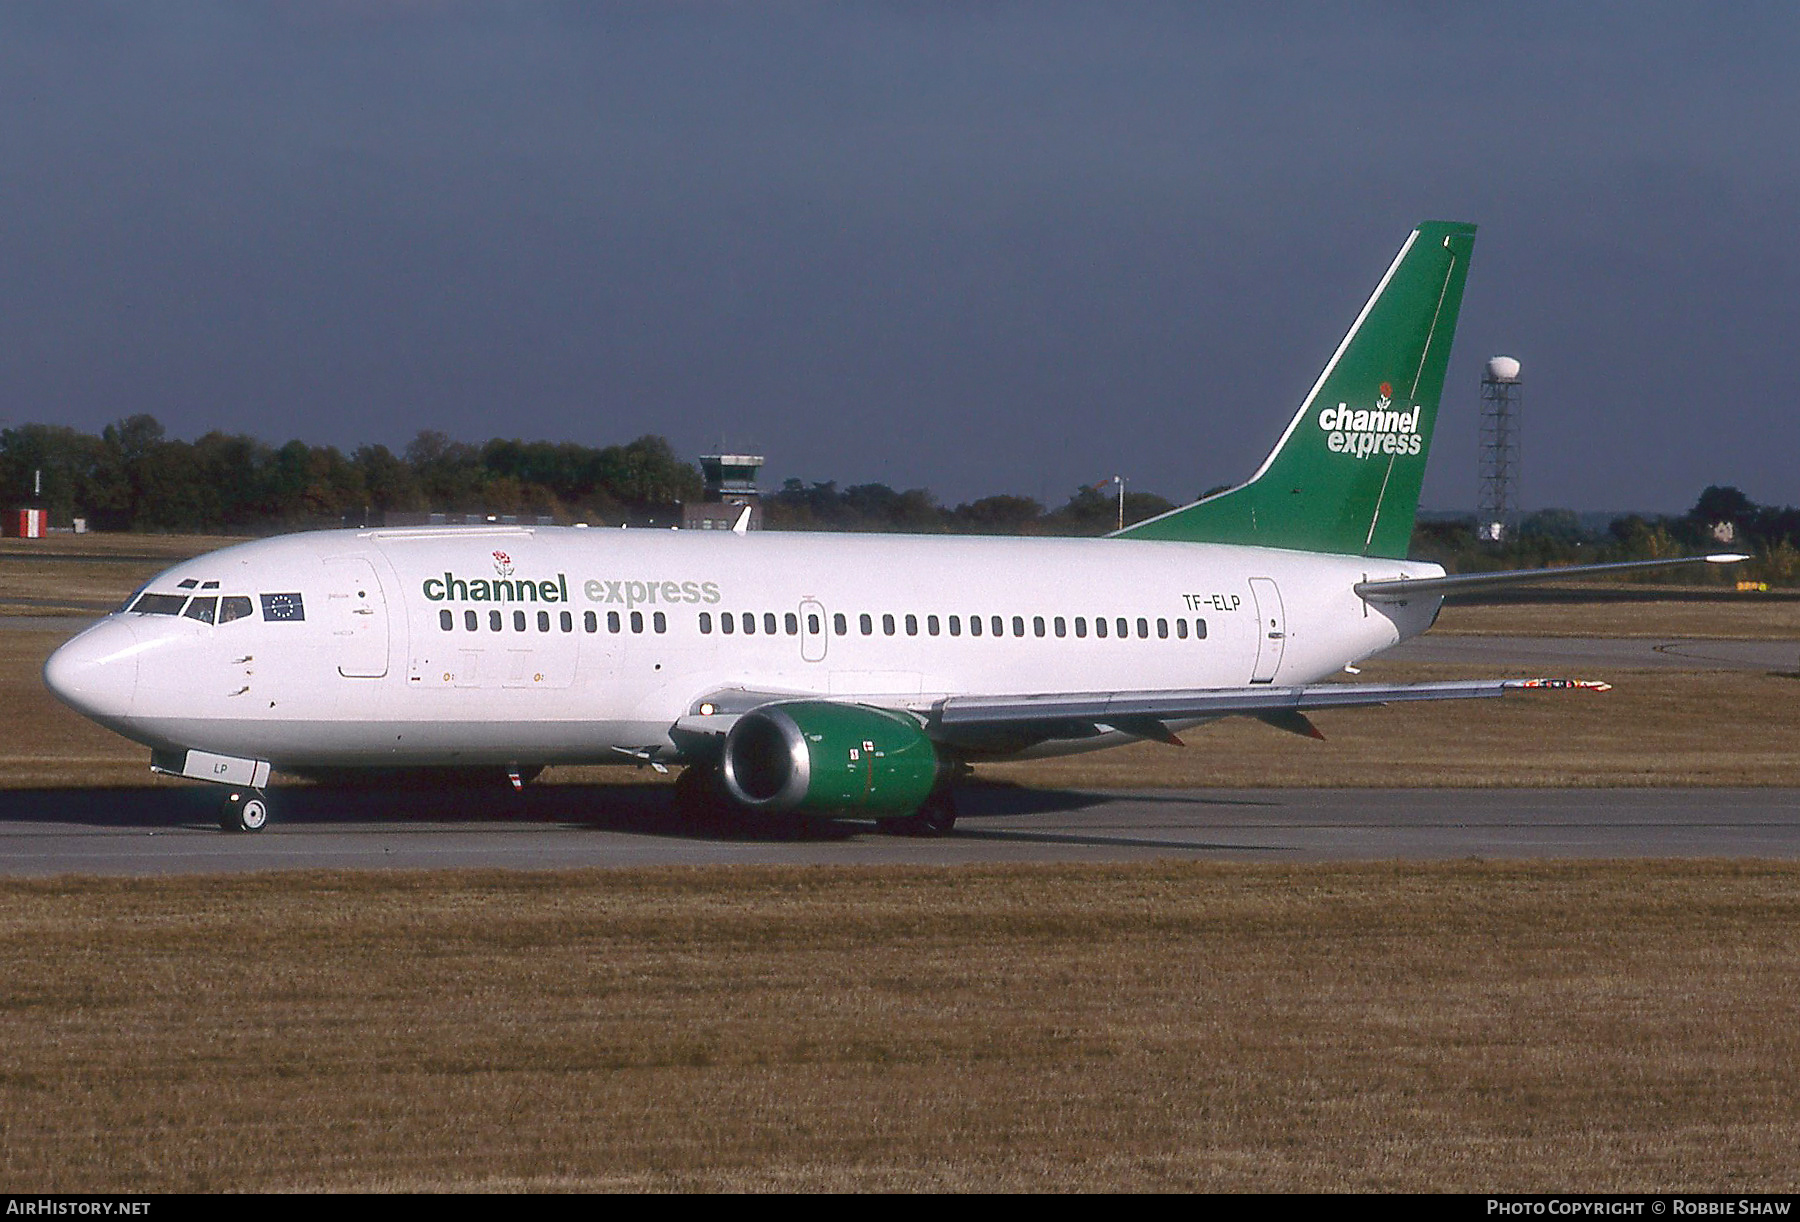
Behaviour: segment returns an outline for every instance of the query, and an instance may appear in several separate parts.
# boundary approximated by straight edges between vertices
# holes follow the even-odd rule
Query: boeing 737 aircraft
[[[1411,234],[1266,461],[1244,485],[1099,539],[892,536],[506,527],[386,529],[305,533],[231,547],[173,567],[49,658],[44,679],[58,698],[150,750],[153,770],[226,785],[222,826],[249,832],[265,825],[270,771],[481,767],[522,781],[547,764],[685,765],[676,793],[685,806],[878,818],[892,829],[942,835],[955,820],[950,781],[969,763],[1089,750],[1139,739],[1176,742],[1178,732],[1227,715],[1248,715],[1306,734],[1309,709],[1482,696],[1565,681],[1519,679],[1404,685],[1321,681],[1429,627],[1449,590],[1545,573],[1447,577],[1439,566],[1405,559],[1474,237],[1470,225],[1428,221]]]

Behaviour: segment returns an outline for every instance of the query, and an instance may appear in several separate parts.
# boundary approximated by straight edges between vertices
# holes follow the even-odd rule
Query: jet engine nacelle
[[[879,816],[907,814],[921,808],[946,770],[946,762],[915,720],[904,714],[870,707],[819,701],[791,701],[762,706],[740,717],[725,740],[721,769],[722,784],[733,799],[750,808],[768,811],[865,812]]]

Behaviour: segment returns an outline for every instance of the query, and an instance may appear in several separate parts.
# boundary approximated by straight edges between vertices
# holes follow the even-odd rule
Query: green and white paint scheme
[[[1407,553],[1475,235],[1473,225],[1426,221],[1411,235],[1265,462],[1246,484],[1118,532],[1125,538],[1218,542],[1396,559]]]
[[[1102,539],[988,538],[491,527],[314,532],[236,546],[181,564],[156,577],[134,601],[64,645],[45,665],[47,685],[73,708],[151,749],[152,768],[227,785],[222,823],[239,831],[262,826],[271,771],[462,769],[524,779],[546,764],[683,765],[677,793],[688,810],[873,816],[891,827],[936,835],[952,827],[952,781],[968,763],[1090,750],[1144,738],[1177,743],[1179,733],[1223,716],[1250,716],[1305,734],[1309,709],[1411,700],[1478,698],[1552,681],[1517,679],[1414,685],[1326,682],[1352,664],[1426,629],[1449,588],[1543,573],[1446,577],[1437,566],[1404,559],[1475,232],[1467,224],[1424,223],[1410,236],[1269,457],[1245,485]]]

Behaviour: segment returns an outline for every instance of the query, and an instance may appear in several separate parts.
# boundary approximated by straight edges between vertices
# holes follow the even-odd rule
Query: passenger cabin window
[[[868,636],[872,634],[873,630],[873,623],[871,615],[867,613],[863,613],[859,615],[859,627],[862,635]]]
[[[1168,620],[1159,617],[1156,622],[1157,632],[1158,639],[1167,639],[1169,632]]]
[[[493,632],[502,632],[504,626],[502,613],[499,610],[495,609],[489,611],[489,630]]]
[[[1121,617],[1116,619],[1115,623],[1116,631],[1116,636],[1121,639],[1128,638],[1130,634],[1128,621],[1125,618]]]
[[[466,630],[472,632],[478,631],[479,626],[479,619],[478,614],[474,609],[469,609],[464,611]]]
[[[744,634],[748,635],[756,633],[756,618],[754,613],[742,613],[742,630]]]
[[[1148,623],[1146,618],[1141,617],[1136,620],[1137,630],[1137,634],[1140,639],[1147,639],[1149,635]]]
[[[184,614],[188,618],[212,625],[215,621],[217,597],[196,597],[190,601]]]
[[[916,614],[906,614],[904,621],[906,633],[909,637],[918,635],[918,619]]]
[[[522,610],[515,610],[513,614],[513,623],[514,631],[519,632],[525,632],[527,627],[526,613]]]
[[[565,610],[559,613],[559,625],[562,632],[567,633],[573,633],[573,617],[572,612]]]
[[[1186,639],[1188,636],[1188,628],[1185,620],[1175,620],[1176,635],[1180,639]]]
[[[726,612],[720,614],[720,628],[723,634],[729,635],[735,633],[735,617],[733,613]]]
[[[890,636],[894,635],[896,630],[895,617],[890,613],[882,615],[882,625],[884,634]]]
[[[550,631],[550,616],[548,611],[544,610],[537,611],[537,625],[539,633],[546,633]]]
[[[699,612],[698,619],[699,629],[702,635],[710,635],[713,629],[711,613],[705,612]]]
[[[960,637],[962,625],[960,616],[952,615],[948,617],[948,625],[949,635],[953,637]]]
[[[784,616],[784,625],[787,635],[794,636],[799,634],[799,616],[793,612],[787,612]],[[816,622],[810,631],[817,632]]]
[[[1195,619],[1195,635],[1196,639],[1206,639],[1207,635],[1207,622],[1203,619]]]
[[[981,616],[970,616],[969,626],[971,636],[980,637],[983,633],[983,622]]]
[[[1035,616],[1033,619],[1033,631],[1035,636],[1041,638],[1046,635],[1046,620],[1041,616]]]
[[[1074,622],[1075,636],[1084,640],[1087,636],[1087,622],[1085,617],[1075,617]]]
[[[253,610],[251,600],[243,596],[226,596],[221,601],[219,620],[221,624],[250,617]]]
[[[442,609],[439,614],[440,626],[443,631],[454,631],[454,615],[449,609]]]
[[[763,629],[766,635],[775,635],[778,631],[776,618],[775,614],[766,612],[763,616]]]
[[[833,626],[835,634],[839,636],[847,635],[848,630],[847,617],[842,613],[834,613],[833,618]]]
[[[1055,635],[1059,638],[1064,638],[1067,634],[1067,625],[1064,617],[1058,616],[1054,618],[1054,627]]]
[[[608,611],[607,616],[608,632],[616,634],[621,631],[621,618],[618,612],[614,611]]]
[[[928,634],[935,637],[940,634],[940,624],[939,617],[935,615],[928,615],[926,620],[927,630]]]
[[[585,632],[592,634],[597,632],[598,621],[596,612],[589,610],[584,613],[583,620]]]
[[[652,624],[654,632],[660,634],[666,632],[667,626],[666,616],[664,612],[658,611],[653,614]]]
[[[807,619],[807,629],[808,633],[815,636],[821,633],[821,618],[816,614],[809,613]]]
[[[1103,617],[1097,617],[1095,621],[1095,634],[1097,638],[1104,639],[1108,636],[1109,631],[1108,626],[1108,621]]]
[[[631,611],[630,616],[631,631],[634,633],[642,633],[644,629],[644,624],[643,613],[639,611]]]
[[[1001,616],[995,615],[990,618],[991,635],[995,637],[1000,637],[1004,635],[1004,623]]]

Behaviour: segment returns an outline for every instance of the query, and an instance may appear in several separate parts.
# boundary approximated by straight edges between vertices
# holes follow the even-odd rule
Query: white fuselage
[[[812,694],[924,712],[944,696],[1145,691],[1312,683],[1427,628],[1440,602],[1431,597],[1403,605],[1367,603],[1352,590],[1357,581],[1440,575],[1436,565],[1225,545],[1117,540],[477,527],[306,533],[231,547],[176,566],[146,585],[160,613],[116,612],[69,643],[46,666],[46,679],[64,700],[118,732],[157,749],[193,749],[298,768],[680,761],[683,749],[671,730],[703,697],[726,690]],[[1042,744],[1034,753],[1090,749],[1119,737]],[[226,598],[242,613],[223,623]]]

